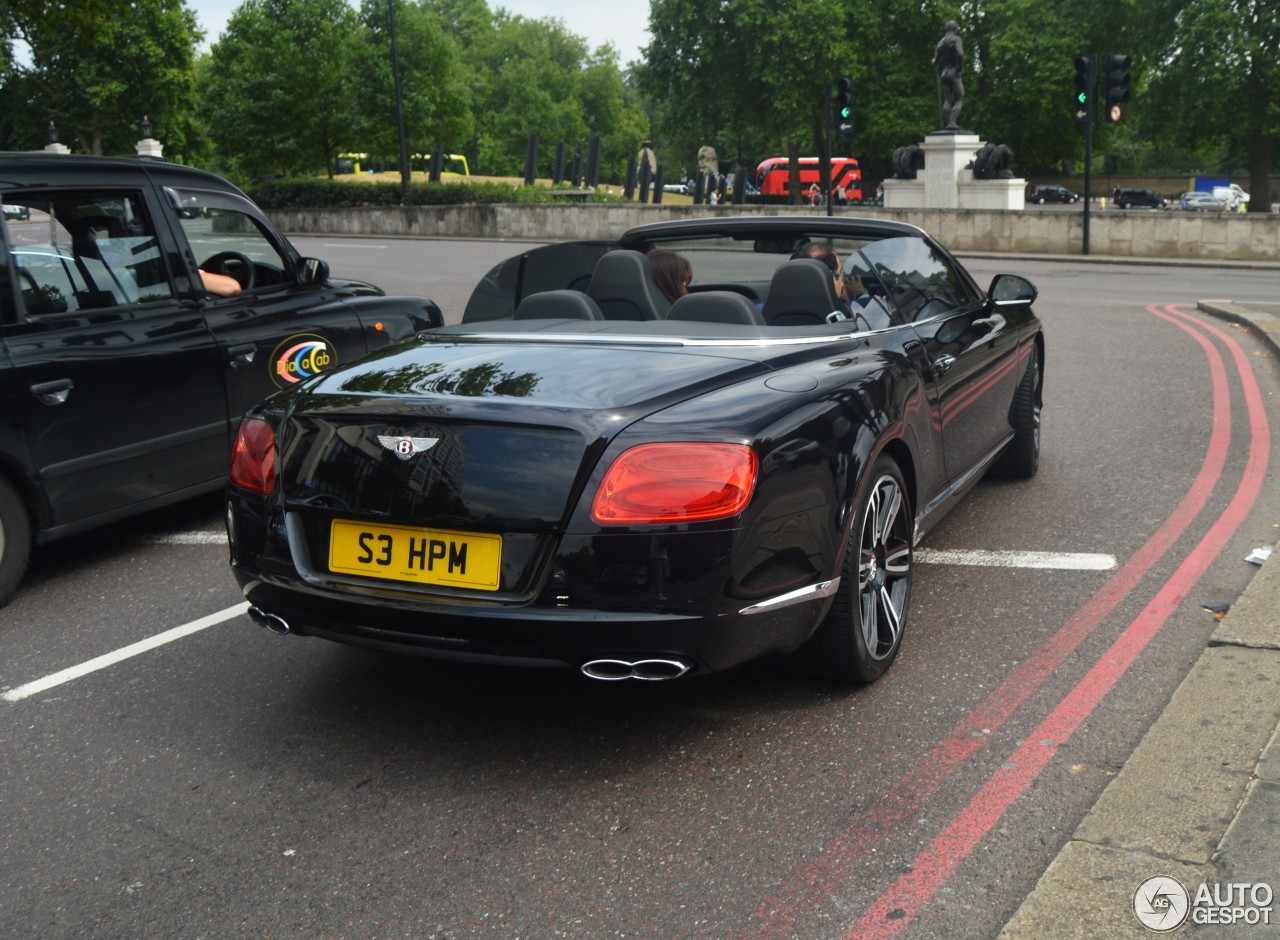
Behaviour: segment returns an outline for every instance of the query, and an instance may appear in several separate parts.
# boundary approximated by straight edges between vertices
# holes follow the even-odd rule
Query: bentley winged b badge
[[[402,460],[407,460],[430,449],[438,442],[440,438],[429,438],[386,435],[377,435],[377,439],[380,445],[396,454]]]

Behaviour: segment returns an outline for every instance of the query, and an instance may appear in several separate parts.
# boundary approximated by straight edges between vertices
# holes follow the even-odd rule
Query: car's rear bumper
[[[351,600],[311,591],[304,585],[288,585],[247,578],[237,574],[256,621],[278,632],[320,637],[349,645],[439,659],[500,664],[580,669],[584,663],[602,659],[664,658],[689,663],[691,674],[722,670],[754,658],[793,651],[809,638],[825,609],[828,593],[817,589],[795,602],[753,612],[726,613],[661,609],[620,611],[530,606],[469,606],[452,609],[363,596]]]

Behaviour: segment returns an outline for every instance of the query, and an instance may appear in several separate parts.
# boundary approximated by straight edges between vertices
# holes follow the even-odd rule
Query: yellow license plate
[[[502,540],[500,536],[413,527],[332,520],[328,568],[334,572],[398,581],[496,591],[500,583]]]

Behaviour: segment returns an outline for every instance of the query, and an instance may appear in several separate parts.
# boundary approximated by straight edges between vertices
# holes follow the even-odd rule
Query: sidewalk
[[[1143,884],[1155,875],[1177,879],[1191,896],[1193,909],[1184,926],[1167,934],[1233,940],[1280,936],[1280,883],[1280,559],[1266,560],[1217,628],[1205,650],[1163,712],[999,936],[1000,940],[1151,938],[1160,934],[1140,923],[1134,905],[1137,891],[1158,898],[1159,892]],[[1224,300],[1201,300],[1200,311],[1249,326],[1280,354],[1280,303],[1243,306]],[[1244,905],[1210,906],[1210,912],[1250,918],[1233,923],[1209,923],[1193,900],[1202,883],[1225,898],[1230,885],[1246,885]],[[1177,915],[1188,906],[1185,898],[1173,901]],[[1269,924],[1264,923],[1261,907],[1270,907]],[[1249,891],[1264,883],[1270,890],[1257,889],[1250,904]]]

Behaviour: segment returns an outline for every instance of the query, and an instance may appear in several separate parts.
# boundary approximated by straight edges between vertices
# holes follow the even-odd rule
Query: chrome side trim
[[[749,615],[772,611],[799,603],[815,600],[825,599],[835,593],[839,588],[841,579],[837,577],[830,580],[824,581],[789,592],[747,607],[740,610],[741,615]]]

